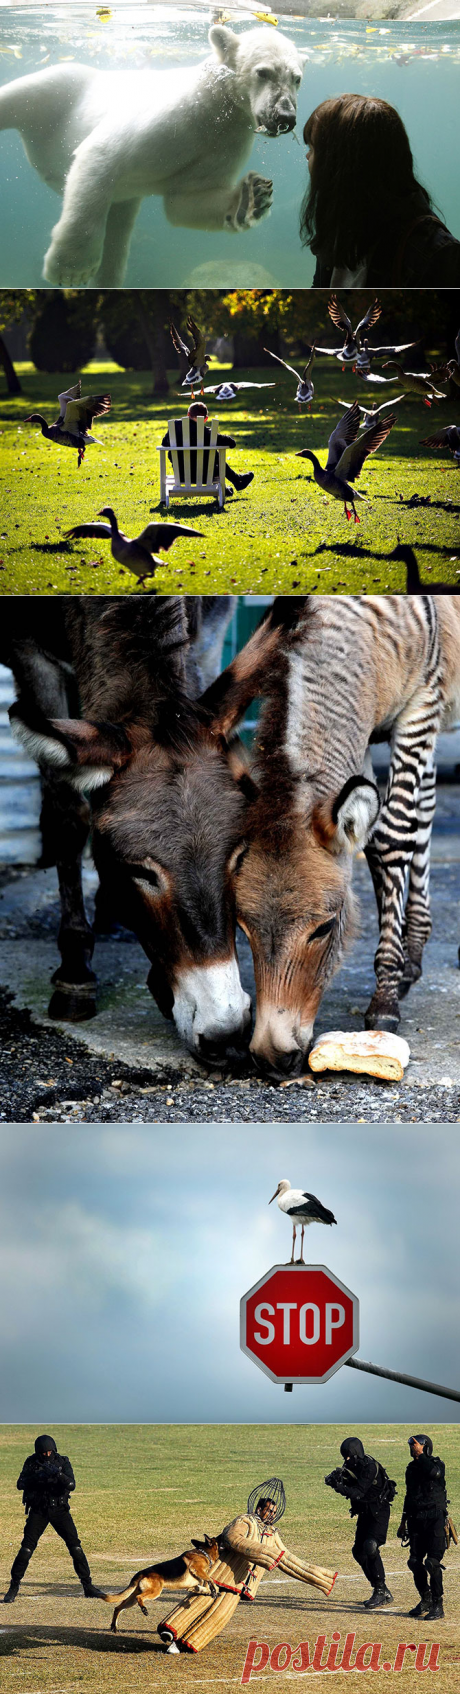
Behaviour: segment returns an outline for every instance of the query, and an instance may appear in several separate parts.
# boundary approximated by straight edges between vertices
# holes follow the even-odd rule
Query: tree
[[[94,307],[90,294],[80,291],[53,291],[41,290],[37,298],[34,322],[30,338],[30,356],[38,371],[74,373],[88,362],[94,350],[96,331]]]
[[[134,290],[106,291],[99,297],[99,316],[105,332],[109,349],[120,363],[136,368],[150,368],[152,373],[152,393],[159,398],[169,392],[168,369],[177,364],[177,357],[170,336],[170,320],[178,318],[180,323],[187,314],[189,297],[185,291],[153,290]],[[142,364],[143,348],[146,355]]]
[[[32,309],[35,299],[35,291],[26,290],[0,290],[0,362],[3,367],[6,380],[8,395],[12,397],[22,393],[22,388],[2,332],[14,323],[19,323],[25,313]]]

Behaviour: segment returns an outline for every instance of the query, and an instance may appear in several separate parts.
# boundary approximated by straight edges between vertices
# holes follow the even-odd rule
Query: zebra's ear
[[[332,821],[335,828],[331,844],[333,850],[355,852],[363,849],[376,822],[380,807],[378,790],[375,784],[363,776],[349,778],[334,801],[332,812]]]

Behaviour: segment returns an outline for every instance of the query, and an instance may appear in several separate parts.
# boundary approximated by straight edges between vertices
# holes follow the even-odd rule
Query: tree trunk
[[[3,366],[7,385],[8,394],[11,396],[21,395],[22,391],[21,385],[5,342],[3,336],[0,335],[0,362]]]
[[[154,292],[155,304],[153,312],[147,308],[141,291],[137,290],[133,294],[137,313],[148,349],[151,363],[153,382],[153,394],[160,397],[168,394],[169,390],[167,371],[167,361],[168,341],[164,326],[164,318],[167,312],[168,294],[160,289]]]

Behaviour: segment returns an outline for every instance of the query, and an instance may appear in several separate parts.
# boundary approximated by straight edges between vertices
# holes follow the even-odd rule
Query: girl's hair
[[[410,199],[429,213],[432,203],[428,194],[415,178],[411,149],[404,125],[396,110],[384,100],[355,94],[345,94],[326,99],[313,111],[304,127],[304,141],[314,149],[309,185],[301,208],[300,229],[302,241],[326,263],[338,263],[353,268],[369,254],[377,239],[381,240],[410,210]]]

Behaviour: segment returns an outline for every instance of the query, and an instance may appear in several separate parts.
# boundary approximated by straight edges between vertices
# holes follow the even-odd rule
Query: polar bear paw
[[[101,243],[99,238],[92,241],[82,236],[78,242],[74,234],[71,239],[63,235],[58,230],[53,233],[51,244],[45,256],[44,265],[44,277],[50,283],[56,286],[84,286],[95,276],[101,259]]]
[[[225,220],[225,227],[234,232],[251,228],[270,212],[272,203],[273,187],[272,181],[261,177],[254,172],[250,172],[237,186],[232,197]]]

